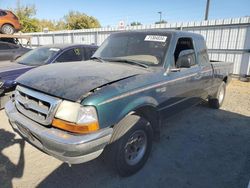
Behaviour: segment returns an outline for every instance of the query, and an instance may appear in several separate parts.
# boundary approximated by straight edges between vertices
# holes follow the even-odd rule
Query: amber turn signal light
[[[52,123],[52,126],[55,127],[60,128],[60,129],[75,133],[79,133],[83,134],[86,133],[90,133],[98,130],[99,129],[99,125],[98,122],[92,122],[87,124],[81,125],[76,124],[65,121],[58,119],[54,119]]]

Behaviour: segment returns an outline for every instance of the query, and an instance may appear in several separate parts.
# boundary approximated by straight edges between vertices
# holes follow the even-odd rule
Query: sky
[[[204,18],[206,4],[206,0],[132,0],[87,0],[35,0],[20,0],[21,4],[26,5],[35,5],[37,10],[36,17],[40,19],[60,20],[66,14],[70,11],[79,11],[91,16],[97,17],[103,27],[110,26],[117,26],[121,20],[128,24],[134,21],[137,21],[143,24],[151,24],[159,20],[160,16],[158,12],[162,12],[162,18],[171,23],[175,22],[198,21],[203,20]],[[210,6],[209,19],[233,18],[237,17],[250,16],[250,0],[210,0]],[[0,9],[15,8],[17,0],[0,0]]]

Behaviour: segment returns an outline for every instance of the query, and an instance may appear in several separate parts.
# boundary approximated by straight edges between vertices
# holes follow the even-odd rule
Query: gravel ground
[[[57,187],[158,187],[181,188],[247,188],[250,177],[250,83],[246,83],[233,80],[227,88],[227,97],[221,110],[214,110],[207,107],[207,104],[202,104],[187,110],[166,121],[161,140],[158,142],[154,143],[152,154],[144,168],[136,174],[127,178],[121,178],[104,163],[102,157],[90,162],[79,165],[74,165],[70,168],[66,165],[55,159],[42,153],[28,144],[23,142],[18,136],[14,134],[9,125],[3,110],[0,113],[0,187]]]

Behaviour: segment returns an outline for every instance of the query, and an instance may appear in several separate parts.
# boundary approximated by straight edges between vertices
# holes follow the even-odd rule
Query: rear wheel
[[[210,98],[208,102],[209,102],[209,106],[212,108],[219,109],[222,105],[225,97],[226,91],[226,85],[224,81],[223,81],[219,87],[215,98]]]
[[[14,34],[15,30],[13,26],[9,24],[4,24],[1,29],[1,32],[4,34]]]
[[[137,172],[143,167],[147,160],[150,154],[152,146],[153,134],[152,128],[150,124],[147,120],[142,117],[135,115],[131,115],[127,121],[122,122],[119,126],[115,131],[114,135],[118,136],[123,135],[118,138],[114,138],[111,140],[115,140],[109,147],[110,162],[113,165],[120,176],[129,176]],[[132,127],[124,134],[124,130],[125,125],[127,127]],[[131,123],[129,125],[125,123]]]

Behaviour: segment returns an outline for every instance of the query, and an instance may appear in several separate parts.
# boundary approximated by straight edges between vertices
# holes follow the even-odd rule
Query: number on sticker
[[[145,41],[161,42],[166,42],[167,38],[167,36],[152,35],[147,35],[144,40]]]

